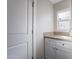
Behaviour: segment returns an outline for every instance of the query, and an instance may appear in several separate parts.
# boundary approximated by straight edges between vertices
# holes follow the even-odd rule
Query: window
[[[71,22],[72,24],[71,19],[71,13],[70,9],[64,9],[66,10],[59,11],[57,14],[57,31],[64,32],[71,32],[71,28],[72,30],[71,26]]]

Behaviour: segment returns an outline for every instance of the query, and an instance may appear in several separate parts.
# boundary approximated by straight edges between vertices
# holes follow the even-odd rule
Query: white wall
[[[42,59],[40,58],[44,57],[44,43],[43,32],[52,32],[53,30],[53,5],[47,0],[36,0],[35,5],[35,20],[34,18],[35,22],[34,27],[35,25],[34,30],[35,31],[37,32],[33,32],[35,33],[33,34],[37,36],[34,36],[34,45],[36,45],[35,49],[36,48],[35,50],[34,48],[34,53],[36,49],[36,59]]]
[[[61,10],[70,8],[71,10],[71,2],[72,4],[71,0],[64,0],[60,2],[53,5],[54,9],[54,23],[55,27],[54,25],[54,31],[57,31],[57,21],[56,14],[58,11],[62,11]]]

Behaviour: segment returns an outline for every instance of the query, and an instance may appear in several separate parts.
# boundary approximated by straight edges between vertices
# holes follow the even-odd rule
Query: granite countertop
[[[60,35],[58,32],[58,35],[56,31],[56,35],[53,31],[53,33],[44,33],[44,38],[49,38],[59,40],[72,41],[72,36],[68,35],[64,35],[60,33]],[[64,32],[64,34],[65,34],[65,33]]]

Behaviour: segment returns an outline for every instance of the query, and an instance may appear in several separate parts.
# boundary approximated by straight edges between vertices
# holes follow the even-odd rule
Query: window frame
[[[70,8],[66,8],[66,9],[59,10],[56,15],[57,23],[57,31],[59,32],[72,32],[72,20],[71,13],[71,9]],[[69,23],[69,29],[67,31],[63,30],[60,30],[58,27],[59,23],[58,16],[59,13],[68,12],[66,11],[70,12],[70,20],[66,20],[60,21],[62,22],[67,22],[68,21]]]

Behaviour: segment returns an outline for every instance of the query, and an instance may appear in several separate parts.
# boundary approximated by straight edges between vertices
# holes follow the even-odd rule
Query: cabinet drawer
[[[54,39],[45,38],[45,45],[48,46],[55,47],[56,44]]]
[[[65,48],[72,49],[72,43],[71,42],[63,41],[56,40],[56,47],[62,49],[60,48]]]

